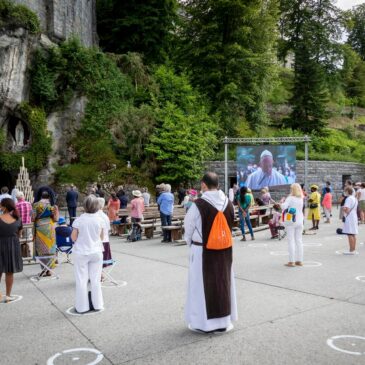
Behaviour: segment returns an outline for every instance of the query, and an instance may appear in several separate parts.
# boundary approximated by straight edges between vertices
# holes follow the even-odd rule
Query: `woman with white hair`
[[[171,184],[164,184],[164,192],[159,196],[157,200],[157,204],[159,205],[160,211],[161,223],[162,227],[167,226],[171,226],[171,220],[173,212],[174,202],[174,196],[171,192]],[[162,243],[171,242],[171,231],[163,229],[163,238]]]
[[[75,308],[78,313],[84,313],[90,311],[92,307],[96,310],[102,310],[104,305],[101,287],[101,277],[103,257],[103,246],[102,242],[104,238],[103,225],[104,224],[98,212],[100,204],[97,198],[93,195],[88,195],[84,201],[84,208],[85,212],[73,222],[73,231],[71,236],[74,243],[73,250],[75,278],[76,282]],[[91,293],[91,303],[89,302],[88,291],[88,281],[90,281]]]
[[[303,266],[303,252],[302,235],[304,222],[303,221],[304,218],[302,208],[303,210],[303,196],[301,186],[297,183],[291,184],[290,194],[281,205],[281,207],[284,213],[284,217],[283,222],[286,228],[287,232],[288,239],[289,261],[285,266],[292,267],[299,266]]]
[[[108,216],[104,213],[103,209],[105,205],[105,199],[101,197],[98,197],[97,199],[99,203],[99,209],[97,213],[103,223],[103,240],[102,238],[104,251],[103,252],[103,267],[106,267],[112,265],[112,258],[110,246],[109,233],[111,228],[110,223]],[[103,282],[103,276],[102,274],[101,279]]]

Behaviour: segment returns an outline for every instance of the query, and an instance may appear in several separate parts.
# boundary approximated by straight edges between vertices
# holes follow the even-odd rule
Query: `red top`
[[[323,198],[322,202],[322,206],[325,208],[330,210],[332,207],[332,194],[330,193],[326,193]]]

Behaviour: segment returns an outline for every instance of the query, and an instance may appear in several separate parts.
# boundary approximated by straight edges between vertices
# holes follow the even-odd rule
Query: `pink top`
[[[16,203],[16,207],[19,212],[23,224],[29,224],[31,223],[32,209],[32,205],[28,202],[23,199],[18,199],[18,202]]]
[[[326,193],[323,198],[322,202],[322,206],[327,209],[331,209],[332,207],[332,194],[330,193]]]
[[[144,199],[142,198],[134,198],[131,202],[131,217],[134,218],[141,218],[143,217],[143,213],[145,209],[144,204]]]
[[[279,226],[280,219],[281,217],[281,213],[276,211],[274,211],[273,214],[272,222],[275,226]]]
[[[113,200],[111,197],[108,202],[108,216],[110,221],[112,222],[116,220],[118,220],[118,212],[120,208],[120,201],[119,199]]]

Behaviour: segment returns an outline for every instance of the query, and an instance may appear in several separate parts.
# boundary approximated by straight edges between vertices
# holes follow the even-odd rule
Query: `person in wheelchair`
[[[271,239],[273,239],[278,238],[279,234],[278,229],[279,226],[280,228],[281,214],[281,208],[279,204],[274,204],[273,207],[274,211],[273,212],[273,218],[268,222],[271,233]]]
[[[67,255],[67,259],[72,250],[73,242],[71,236],[72,231],[72,227],[67,225],[64,217],[60,217],[58,221],[58,225],[55,229],[56,235],[56,239],[57,251],[59,252],[66,253]]]

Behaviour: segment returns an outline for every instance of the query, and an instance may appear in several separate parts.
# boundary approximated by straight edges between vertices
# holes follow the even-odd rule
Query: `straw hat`
[[[134,190],[133,192],[132,190],[132,195],[136,197],[141,197],[142,195],[141,191],[139,190]]]
[[[313,184],[309,187],[312,189],[313,188],[317,190],[318,190],[318,186],[314,184]]]

